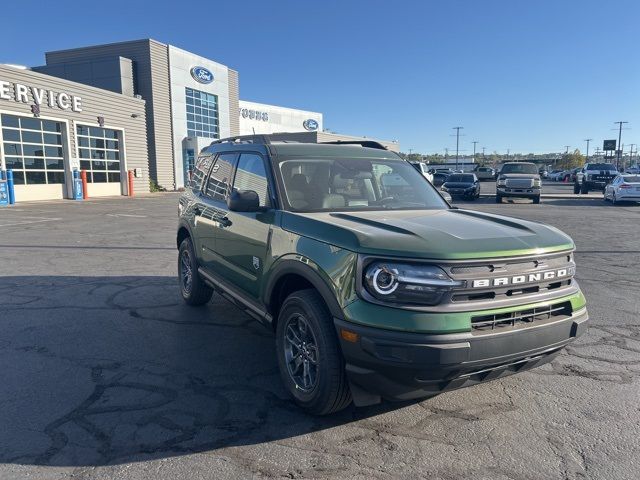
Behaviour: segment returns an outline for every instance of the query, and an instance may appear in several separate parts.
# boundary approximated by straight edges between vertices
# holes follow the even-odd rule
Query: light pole
[[[473,141],[473,161],[475,164],[476,158],[476,147],[477,143],[480,143],[477,141]]]
[[[617,148],[617,163],[616,167],[620,168],[619,167],[620,162],[621,158],[621,137],[622,125],[625,124],[630,123],[627,121],[618,121],[613,123],[619,125],[618,150]]]
[[[593,140],[589,138],[584,140],[586,143],[586,159],[585,163],[588,163],[589,159],[589,143]]]
[[[458,126],[458,127],[451,128],[456,130],[456,170],[458,170],[459,154],[459,135],[460,129],[461,129],[465,128],[463,127]]]
[[[633,157],[634,149],[636,146],[636,144],[630,144],[630,151],[629,156],[630,154],[629,161],[629,166],[630,168],[633,164]],[[636,148],[636,152],[637,154],[637,150]]]

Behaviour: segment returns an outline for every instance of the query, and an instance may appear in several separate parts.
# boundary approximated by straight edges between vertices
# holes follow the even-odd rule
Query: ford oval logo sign
[[[198,82],[203,84],[207,84],[211,83],[214,79],[212,72],[205,68],[200,66],[196,66],[191,69],[191,77]]]
[[[318,122],[314,119],[308,119],[303,122],[303,126],[306,130],[310,131],[314,131],[318,129],[320,127],[319,126]]]

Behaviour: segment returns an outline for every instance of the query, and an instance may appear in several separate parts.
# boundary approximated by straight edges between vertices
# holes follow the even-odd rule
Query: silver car
[[[612,182],[606,185],[604,192],[604,201],[611,201],[615,205],[621,202],[640,202],[640,175],[636,174],[622,174],[615,177]]]
[[[494,180],[495,178],[495,171],[493,168],[489,167],[478,167],[478,169],[474,172],[479,181],[486,180]]]

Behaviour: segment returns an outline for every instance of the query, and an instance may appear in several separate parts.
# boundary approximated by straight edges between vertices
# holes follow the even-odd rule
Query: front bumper
[[[541,188],[521,188],[501,187],[497,187],[497,194],[503,197],[533,198],[539,197],[541,193]]]
[[[563,347],[585,332],[588,320],[587,308],[581,308],[568,317],[546,323],[529,325],[523,328],[502,329],[483,333],[424,334],[400,332],[362,326],[339,319],[334,319],[346,364],[346,370],[351,383],[369,394],[390,400],[400,401],[432,396],[443,391],[460,388],[495,379],[541,365],[553,359]],[[356,343],[344,340],[340,333],[342,329],[359,334]]]
[[[474,189],[464,190],[466,189],[442,189],[443,192],[447,192],[448,193],[453,197],[471,197],[476,195],[476,193]]]

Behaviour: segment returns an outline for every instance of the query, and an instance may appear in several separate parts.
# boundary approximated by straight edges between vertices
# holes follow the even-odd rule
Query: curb
[[[596,199],[602,200],[603,198],[602,194],[597,195],[591,194],[585,194],[587,195],[579,194],[565,194],[559,193],[561,194],[541,194],[541,198],[546,199]],[[481,193],[480,196],[482,198],[493,198],[497,195],[493,194],[485,194]],[[517,196],[513,198],[518,198]]]

